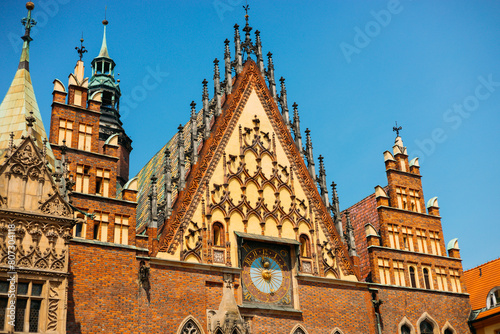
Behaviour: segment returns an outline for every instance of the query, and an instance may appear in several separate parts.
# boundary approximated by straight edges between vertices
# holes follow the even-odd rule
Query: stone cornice
[[[462,259],[445,256],[418,252],[412,251],[403,250],[386,247],[382,246],[372,245],[367,247],[368,250],[375,249],[379,249],[396,252],[397,253],[409,254],[428,257],[454,261],[461,262],[462,262]]]
[[[75,222],[74,218],[59,217],[61,216],[46,215],[41,213],[25,211],[9,210],[11,209],[2,208],[0,211],[0,216],[4,215],[8,217],[22,218],[32,220],[40,220],[46,222],[53,222],[62,223],[70,225],[74,224]]]
[[[439,221],[441,220],[441,216],[436,216],[425,213],[415,212],[416,211],[405,210],[393,207],[382,205],[376,207],[377,210],[382,209],[387,209],[396,211],[413,215],[417,215],[429,218],[431,218],[435,219]]]

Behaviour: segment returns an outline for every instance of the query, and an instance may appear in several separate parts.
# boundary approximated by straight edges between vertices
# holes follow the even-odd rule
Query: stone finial
[[[313,154],[313,149],[310,134],[311,131],[307,128],[305,132],[306,132],[306,146],[305,153],[308,165],[308,169],[310,174],[314,181],[315,180],[316,180],[315,166]]]
[[[231,58],[229,46],[230,41],[227,39],[224,41],[225,45],[225,51],[224,55],[225,65],[225,85],[224,87],[226,95],[227,95],[231,94],[232,90],[232,77],[231,62]]]
[[[178,145],[178,187],[179,191],[183,190],[185,186],[185,153],[184,138],[183,133],[184,129],[181,123],[178,128],[178,139],[177,137]]]
[[[278,99],[281,106],[283,119],[288,129],[291,130],[290,127],[290,121],[289,112],[287,104],[287,95],[285,83],[285,80],[282,76],[280,79],[281,88],[280,95],[279,99]]]
[[[256,50],[257,64],[261,73],[264,75],[265,74],[264,63],[262,52],[262,47],[260,35],[260,31],[258,30],[255,31],[256,41]]]
[[[267,78],[270,91],[275,103],[278,103],[277,96],[276,88],[276,84],[274,74],[274,67],[272,58],[272,54],[270,51],[267,55],[268,59],[268,68],[266,72],[266,76]]]
[[[349,256],[355,256],[357,257],[358,255],[356,251],[356,247],[354,233],[354,229],[351,222],[350,218],[349,211],[345,211],[346,223],[346,233],[345,238],[347,241]]]
[[[323,161],[324,157],[320,155],[318,159],[319,159],[319,173],[318,182],[320,190],[321,196],[326,207],[329,208],[330,206],[326,181],[326,173]]]
[[[33,111],[30,111],[30,115],[25,117],[28,128],[28,135],[31,136],[32,134],[32,129],[36,120],[36,118],[32,115],[34,114]]]
[[[149,196],[150,198],[150,215],[151,213],[150,221],[148,225],[148,227],[153,228],[157,228],[158,226],[158,218],[157,197],[157,179],[154,173],[151,178],[151,192]]]
[[[221,95],[220,78],[219,65],[219,60],[216,58],[214,61],[214,96],[216,104],[215,107],[215,111],[214,113],[217,118],[221,113]]]
[[[336,187],[337,185],[333,181],[331,185],[332,189],[332,202],[330,208],[331,211],[333,216],[334,222],[334,224],[341,239],[343,243],[344,242],[343,229],[342,225],[342,221],[340,217],[339,200],[339,199],[337,192]]]
[[[303,154],[303,146],[302,142],[300,126],[300,122],[298,109],[298,105],[295,101],[293,105],[292,104],[294,116],[293,117],[293,127],[294,137],[295,143],[301,155]]]
[[[195,164],[197,162],[198,156],[198,132],[197,125],[196,108],[196,104],[193,100],[190,105],[191,107],[191,119],[190,117],[191,125],[191,149],[190,147],[191,155],[191,164]],[[205,90],[206,86],[207,81],[205,79],[204,82],[204,88]]]
[[[240,36],[239,29],[239,25],[237,24],[236,23],[234,27],[235,31],[235,35],[234,39],[235,47],[235,61],[234,66],[236,73],[237,74],[241,73],[242,69],[242,54]]]

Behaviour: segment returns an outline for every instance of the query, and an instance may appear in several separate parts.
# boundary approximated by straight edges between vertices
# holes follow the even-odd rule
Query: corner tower
[[[102,102],[100,109],[101,115],[99,125],[99,148],[101,153],[103,146],[108,138],[114,134],[118,134],[120,165],[118,172],[118,177],[122,186],[128,179],[129,156],[132,149],[131,145],[132,141],[127,135],[122,127],[123,123],[120,119],[119,109],[121,93],[119,85],[119,79],[115,79],[115,61],[109,56],[106,37],[106,28],[108,24],[108,20],[103,20],[104,30],[102,44],[100,51],[97,57],[91,61],[92,75],[89,81],[88,90],[90,97],[96,92],[101,92]]]

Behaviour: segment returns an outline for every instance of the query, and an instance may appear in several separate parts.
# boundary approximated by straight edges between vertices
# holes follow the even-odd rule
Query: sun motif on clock
[[[242,274],[243,288],[243,298],[245,302],[275,303],[283,305],[291,305],[291,288],[290,272],[288,262],[289,253],[286,249],[282,249],[258,248],[248,249],[243,259],[243,270]]]

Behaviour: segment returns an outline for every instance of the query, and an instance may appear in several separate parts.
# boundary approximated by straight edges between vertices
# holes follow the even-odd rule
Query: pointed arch
[[[308,333],[304,327],[300,324],[296,324],[291,331],[290,334],[308,334]]]
[[[202,328],[202,326],[192,315],[188,315],[182,322],[178,329],[177,334],[205,334],[205,333]]]
[[[398,325],[398,334],[408,334],[404,332],[403,331],[403,327],[405,326],[411,331],[408,333],[412,334],[416,334],[416,331],[414,327],[406,316],[405,315]]]
[[[456,334],[457,332],[451,325],[447,320],[444,326],[443,325],[442,333],[445,334]]]
[[[432,333],[435,334],[440,334],[439,327],[436,321],[426,312],[424,312],[418,320],[417,323],[417,333],[420,334],[425,334],[423,333],[422,332],[421,327],[424,326],[423,322],[425,322],[429,323],[432,327]]]
[[[332,334],[345,334],[337,327],[333,329],[331,333]]]

